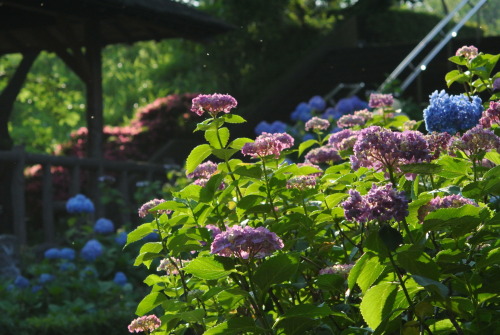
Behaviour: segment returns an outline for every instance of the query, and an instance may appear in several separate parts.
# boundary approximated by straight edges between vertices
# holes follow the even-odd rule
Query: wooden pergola
[[[8,84],[0,94],[0,150],[9,150],[12,144],[7,127],[15,100],[36,57],[43,50],[56,53],[79,77],[85,83],[87,104],[86,117],[89,134],[88,156],[94,158],[102,158],[102,139],[103,119],[101,51],[104,46],[117,43],[132,43],[145,40],[159,40],[171,38],[182,38],[199,41],[206,41],[215,35],[229,31],[233,27],[191,7],[169,0],[79,0],[75,1],[61,0],[1,0],[0,5],[0,55],[12,53],[21,53],[23,58]]]

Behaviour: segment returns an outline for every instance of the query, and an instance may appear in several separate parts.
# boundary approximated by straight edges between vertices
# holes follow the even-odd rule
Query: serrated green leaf
[[[375,329],[387,318],[392,314],[394,302],[395,302],[398,289],[398,284],[390,283],[385,282],[372,287],[367,291],[362,300],[360,306],[360,310],[363,318],[370,328]]]
[[[184,271],[191,274],[196,277],[207,280],[215,280],[224,277],[228,276],[234,269],[224,267],[224,264],[215,259],[214,256],[204,256],[198,257],[189,262],[185,268],[184,266]]]
[[[229,147],[234,149],[241,150],[243,146],[247,143],[250,143],[255,141],[249,138],[238,138],[234,140],[229,144]]]
[[[485,254],[481,257],[477,264],[477,269],[479,270],[496,264],[500,264],[500,248],[497,248],[490,250]]]
[[[431,293],[436,294],[442,298],[446,298],[449,294],[449,290],[447,286],[438,281],[433,280],[425,277],[416,275],[412,275],[411,277],[420,285],[424,287],[427,291]]]
[[[356,283],[364,293],[380,276],[387,267],[381,263],[379,258],[375,255],[371,253],[364,253],[358,260],[354,266],[349,273],[348,280],[348,287],[352,290]]]
[[[405,249],[402,247],[403,250],[399,250],[396,255],[396,259],[398,264],[409,273],[429,278],[435,280],[439,279],[440,272],[438,266],[432,259],[432,258],[425,253],[419,248],[414,246],[410,246]]]
[[[422,227],[426,231],[438,231],[449,230],[454,236],[458,237],[470,232],[482,222],[480,215],[481,208],[471,205],[465,205],[458,208],[445,208],[439,209],[428,214],[425,218]]]
[[[223,128],[215,129],[210,129],[206,131],[205,132],[205,138],[210,145],[211,146],[216,149],[221,149],[225,148],[228,142],[230,135],[229,129],[225,127],[221,127]]]
[[[259,334],[263,333],[263,329],[256,326],[254,320],[249,317],[234,317],[211,328],[206,330],[202,335],[232,335],[249,333],[250,334]]]
[[[211,154],[212,150],[212,148],[207,144],[203,144],[196,146],[190,153],[186,161],[186,173],[192,173],[196,168],[199,165]]]
[[[260,179],[262,175],[262,170],[260,166],[253,164],[243,164],[239,166],[234,170],[234,174],[253,178],[257,179],[261,180]]]
[[[212,154],[218,158],[224,160],[229,160],[235,153],[239,151],[238,149],[234,149],[231,148],[227,149],[212,149]]]
[[[159,305],[167,300],[167,296],[162,292],[151,292],[150,294],[146,295],[138,305],[137,310],[136,308],[136,313],[138,316],[142,316],[146,314],[152,310]]]
[[[225,122],[233,124],[245,123],[246,121],[244,118],[238,115],[229,113],[222,116],[222,118],[224,121]]]
[[[297,271],[299,264],[298,258],[292,254],[281,254],[267,259],[259,266],[254,275],[254,280],[257,286],[261,288],[262,292],[267,292],[267,291],[271,285],[278,284],[291,279]]]
[[[154,226],[150,223],[145,223],[139,226],[127,235],[127,241],[126,245],[128,245],[143,238],[154,231]]]
[[[305,150],[306,150],[315,144],[318,144],[318,141],[313,139],[311,139],[304,142],[303,142],[299,145],[298,152],[298,156],[300,157]]]
[[[468,76],[461,72],[457,70],[452,70],[445,75],[445,80],[448,87],[450,87],[454,82],[463,83],[467,81],[468,80]]]

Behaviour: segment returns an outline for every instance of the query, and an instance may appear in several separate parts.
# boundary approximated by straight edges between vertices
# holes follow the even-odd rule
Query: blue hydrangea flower
[[[59,270],[64,272],[67,271],[72,271],[76,270],[76,266],[75,264],[71,262],[65,262],[67,261],[63,262],[59,265]]]
[[[260,135],[265,132],[273,134],[274,133],[281,133],[286,132],[287,124],[281,121],[275,121],[271,123],[265,122],[267,121],[262,121],[255,127],[255,131],[256,135]]]
[[[42,286],[40,285],[34,285],[31,290],[34,294],[35,293],[41,290],[42,288]]]
[[[114,225],[112,221],[108,219],[104,218],[99,218],[95,223],[94,228],[94,232],[100,234],[109,234],[114,232]]]
[[[102,255],[103,251],[103,247],[101,243],[94,239],[92,239],[87,242],[81,250],[80,255],[81,257],[87,261],[91,262],[95,261],[98,257]]]
[[[115,237],[115,241],[118,245],[123,246],[126,244],[127,240],[127,233],[125,232],[121,232]]]
[[[450,134],[454,134],[458,132],[462,132],[472,128],[477,125],[482,114],[483,109],[481,104],[482,102],[480,98],[476,96],[472,96],[472,102],[465,94],[457,95],[449,95],[443,90],[439,91],[434,91],[430,96],[430,105],[425,109],[423,113],[427,131],[432,132],[446,132]]]
[[[69,199],[66,203],[66,209],[68,213],[72,214],[89,213],[93,213],[95,209],[93,204],[91,200],[85,196],[81,194],[77,194],[77,195]]]
[[[159,234],[155,232],[153,232],[145,236],[142,240],[147,242],[151,242],[158,241],[160,238]]]
[[[298,120],[305,122],[309,120],[312,116],[312,112],[311,108],[307,103],[303,102],[301,102],[291,114],[291,120],[296,121],[300,121]]]
[[[114,277],[113,282],[114,282],[118,285],[122,286],[126,284],[127,283],[127,279],[126,275],[122,272],[117,272]]]
[[[96,278],[98,277],[98,273],[95,267],[88,265],[80,271],[80,278],[85,279]]]
[[[61,252],[59,249],[55,248],[51,248],[47,250],[46,250],[44,254],[44,258],[49,259],[57,259],[61,258]]]
[[[55,279],[55,277],[53,275],[45,273],[43,273],[39,276],[38,281],[39,283],[43,285]]]
[[[316,139],[316,136],[314,134],[308,133],[304,135],[302,139],[303,143],[304,142],[311,139]]]
[[[327,109],[323,115],[324,118],[332,117],[333,119],[338,120],[342,115],[352,114],[356,111],[368,108],[368,103],[362,100],[358,97],[354,95],[350,97],[341,99],[339,100],[333,109]]]
[[[65,247],[67,248],[62,248],[60,251],[60,257],[61,259],[70,260],[74,260],[76,256],[76,253],[74,249]]]
[[[309,106],[313,109],[317,111],[322,112],[326,107],[326,101],[320,96],[313,96],[309,101]]]
[[[28,287],[30,286],[30,282],[28,279],[21,275],[20,275],[18,276],[17,276],[13,283],[13,284],[15,287],[23,289]]]

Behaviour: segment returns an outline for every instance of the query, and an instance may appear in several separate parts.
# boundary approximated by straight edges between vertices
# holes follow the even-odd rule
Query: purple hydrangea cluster
[[[269,123],[265,121],[261,121],[255,128],[255,132],[258,136],[259,135],[263,133],[272,133],[270,134],[277,133],[281,133],[286,132],[287,126],[287,124],[281,121],[275,121],[271,123]]]
[[[231,109],[235,108],[237,105],[237,100],[230,95],[224,94],[219,94],[205,95],[201,94],[192,100],[192,106],[191,111],[195,113],[200,116],[206,112],[208,112],[211,116],[215,117],[219,112],[229,113]]]
[[[141,332],[150,333],[161,326],[161,320],[157,317],[154,315],[146,315],[133,320],[128,327],[129,332],[132,333],[136,332],[137,333]]]
[[[482,114],[483,109],[481,99],[477,96],[472,96],[471,100],[465,94],[457,95],[449,95],[443,90],[439,91],[434,91],[430,96],[430,104],[423,112],[426,128],[428,132],[446,132],[452,135],[456,133],[465,131],[477,125]]]
[[[478,56],[478,49],[474,46],[470,45],[472,46],[463,46],[456,51],[456,56],[459,56],[464,57],[470,60]]]
[[[427,142],[422,134],[417,131],[394,132],[388,129],[377,126],[371,126],[360,131],[356,142],[353,148],[354,154],[350,158],[353,169],[357,170],[361,166],[377,170],[386,169],[398,170],[399,166],[405,164],[430,161],[431,157]]]
[[[197,166],[194,171],[188,174],[187,175],[188,178],[200,178],[209,179],[217,170],[218,165],[215,163],[209,160]]]
[[[340,151],[349,150],[353,148],[357,140],[358,136],[358,132],[350,129],[345,129],[331,135],[328,140],[328,144],[334,148],[335,150]]]
[[[349,114],[342,116],[337,122],[337,126],[343,128],[348,128],[356,126],[363,126],[366,122],[365,118],[359,115],[356,115]]]
[[[496,78],[493,82],[493,86],[492,84],[493,91],[500,91],[500,77],[498,78]]]
[[[500,100],[496,101],[490,101],[489,109],[488,107],[483,113],[481,118],[478,122],[485,128],[489,128],[494,124],[500,124]],[[500,86],[500,81],[499,84]]]
[[[451,135],[445,132],[443,133],[434,132],[429,134],[425,135],[425,139],[427,142],[429,151],[431,155],[431,160],[436,159],[440,156],[441,152],[447,152],[451,138]]]
[[[442,197],[438,196],[429,201],[427,204],[419,208],[418,213],[418,219],[422,222],[429,213],[434,211],[438,209],[447,208],[458,208],[468,204],[468,205],[472,205],[478,207],[478,204],[471,200],[464,197],[460,195],[452,194],[454,195],[450,195]]]
[[[315,177],[311,175],[304,175],[302,176],[297,176],[293,177],[288,180],[287,179],[286,187],[289,189],[297,189],[301,191],[303,191],[307,189],[311,189],[315,188],[316,184],[316,177]]]
[[[113,233],[114,231],[114,225],[112,221],[108,219],[104,218],[100,218],[95,222],[94,227],[93,229],[95,233],[100,234],[104,234],[102,235]]]
[[[462,137],[452,140],[449,148],[451,151],[460,150],[464,151],[468,156],[475,156],[493,149],[500,150],[500,138],[491,131],[492,130],[484,129],[480,124],[464,133]]]
[[[321,269],[319,272],[320,275],[327,274],[334,274],[343,276],[347,276],[354,265],[352,264],[337,264],[332,266],[331,266]]]
[[[330,126],[330,122],[328,120],[317,117],[314,117],[305,123],[305,130],[307,131],[311,130],[315,131],[316,130],[326,130]]]
[[[82,248],[80,252],[80,256],[85,260],[89,262],[91,262],[95,261],[98,257],[102,255],[103,251],[103,247],[101,243],[94,239],[90,239],[92,240],[87,241],[83,248]]]
[[[84,195],[82,194],[78,194],[66,201],[66,208],[67,212],[71,214],[92,213],[95,211],[94,205],[91,200]]]
[[[393,94],[387,94],[374,93],[370,94],[369,102],[368,104],[370,108],[382,108],[391,107],[394,103],[394,99],[392,95]]]
[[[274,233],[263,227],[254,228],[247,226],[244,227],[237,225],[231,227],[215,236],[214,240],[211,245],[211,253],[226,257],[235,257],[245,259],[258,258],[262,258],[270,255],[277,250],[282,249],[284,246],[283,241]]]
[[[393,188],[391,183],[380,187],[373,184],[372,187],[366,195],[362,196],[358,191],[353,189],[349,190],[350,197],[341,204],[344,209],[345,218],[350,221],[354,221],[362,223],[374,220],[380,222],[385,222],[393,219],[400,222],[408,215],[408,202],[403,191],[400,192]]]
[[[336,149],[329,145],[325,145],[311,150],[305,155],[305,161],[314,164],[332,164],[341,160],[342,160]]]
[[[326,109],[323,115],[323,118],[331,118],[337,121],[342,115],[351,114],[358,110],[366,109],[368,107],[368,103],[362,100],[358,97],[354,95],[354,96],[349,97],[341,99],[336,103],[335,107]]]
[[[262,135],[258,136],[254,142],[247,143],[246,142],[241,151],[245,155],[247,155],[256,158],[261,158],[273,155],[275,158],[279,158],[282,151],[292,147],[294,143],[294,139],[289,134],[285,133],[278,133],[274,134],[264,133]]]
[[[150,212],[151,209],[166,201],[167,200],[161,199],[154,199],[145,203],[139,208],[138,213],[139,217],[143,218],[147,216]],[[159,210],[155,212],[156,215],[165,214],[169,214],[172,212],[169,210]]]

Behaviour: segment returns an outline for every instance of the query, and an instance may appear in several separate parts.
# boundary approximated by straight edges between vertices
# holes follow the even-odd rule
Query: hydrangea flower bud
[[[334,274],[338,275],[347,276],[350,271],[353,267],[355,265],[351,264],[337,264],[332,266],[321,269],[319,272],[320,275],[325,274]]]
[[[288,180],[287,179],[286,187],[289,189],[297,189],[303,191],[307,189],[311,189],[315,188],[316,184],[316,178],[313,176],[309,175],[306,175],[302,176],[297,176],[293,177]]]
[[[356,126],[363,126],[366,122],[365,118],[361,116],[357,115],[348,114],[341,117],[337,122],[337,126],[343,128],[348,128]]]

